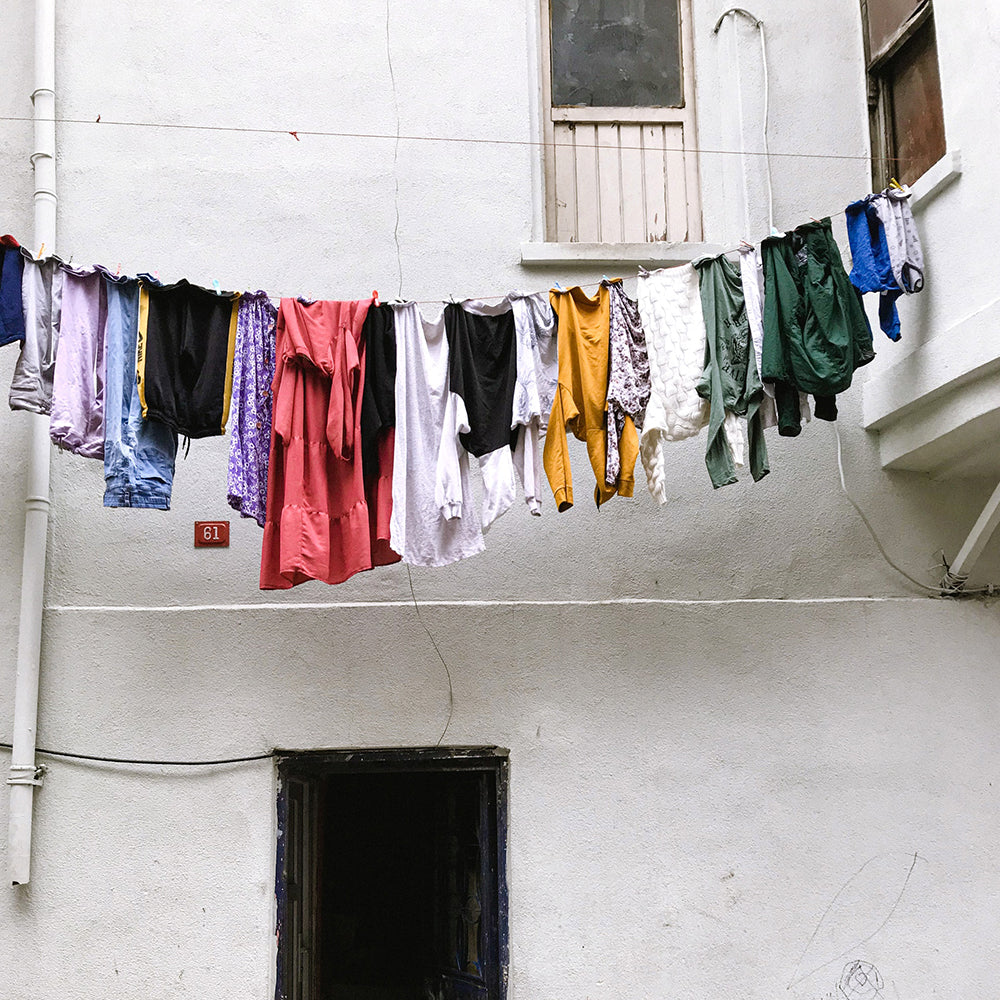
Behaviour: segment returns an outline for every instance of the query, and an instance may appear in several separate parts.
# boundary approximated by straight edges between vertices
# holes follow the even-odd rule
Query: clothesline
[[[421,299],[410,299],[400,295],[379,296],[380,301],[393,302],[414,302],[419,305],[434,305],[473,300],[503,300],[510,292],[510,288],[506,291],[481,294],[466,294],[457,299],[451,294],[437,298]],[[270,298],[275,301],[285,298],[304,298],[311,301],[321,298],[337,299],[338,295],[320,296],[305,295],[300,291],[295,293],[277,292],[265,289]],[[605,279],[618,278],[625,280],[635,279],[636,273],[626,275],[620,274],[606,274],[603,278],[588,282],[575,282],[576,287],[587,288],[597,288]],[[810,216],[808,220],[817,221],[825,217],[838,217],[844,212],[844,206],[840,206],[832,211],[820,213],[817,217]],[[724,246],[718,253],[729,254],[739,251],[743,243]],[[581,260],[579,267],[594,270],[601,266],[607,267],[599,262],[590,263]],[[140,268],[136,273],[150,273],[160,280],[159,271],[148,271]],[[749,241],[751,245],[758,245],[770,233]],[[65,261],[69,267],[73,265],[75,253],[71,253]],[[43,258],[37,252],[34,256],[37,261]],[[213,283],[208,283],[202,287],[213,288]],[[650,247],[656,247],[658,243],[651,243]],[[837,246],[844,254],[844,247]],[[50,249],[43,244],[42,249]],[[53,254],[62,260],[61,255]],[[666,267],[679,265],[667,264]],[[368,297],[366,293],[360,297]],[[245,290],[250,290],[248,284]]]
[[[605,148],[595,143],[490,138],[466,136],[441,136],[387,132],[359,132],[332,130],[291,129],[275,127],[212,125],[183,122],[151,122],[124,120],[105,120],[99,114],[95,119],[69,118],[39,118],[13,115],[0,117],[1,122],[50,122],[56,124],[199,131],[203,132],[289,136],[300,141],[302,137],[340,138],[535,147],[570,148]],[[699,147],[663,147],[662,152],[810,159],[871,161],[870,154],[787,152]],[[616,144],[615,149],[640,150],[648,147]],[[885,157],[888,162],[898,163],[907,162],[905,157]]]
[[[105,462],[105,505],[169,508],[178,434],[193,439],[224,434],[233,403],[227,500],[264,527],[260,586],[280,590],[312,578],[336,583],[362,570],[404,559],[410,565],[444,565],[484,550],[483,530],[514,504],[519,480],[529,513],[540,514],[546,480],[560,512],[574,505],[567,432],[586,442],[597,504],[634,493],[636,461],[641,457],[651,495],[666,503],[671,461],[661,445],[695,436],[707,426],[706,465],[713,487],[734,483],[745,460],[755,482],[770,473],[763,429],[775,425],[782,436],[797,436],[812,413],[803,393],[812,394],[816,418],[836,420],[836,395],[850,387],[853,371],[874,358],[871,330],[858,293],[877,290],[884,301],[879,317],[890,339],[898,338],[898,318],[888,310],[900,293],[920,291],[923,265],[904,190],[865,197],[847,207],[848,234],[857,265],[847,277],[828,216],[741,247],[738,265],[723,254],[639,274],[635,300],[626,295],[620,279],[589,282],[598,294],[576,295],[573,288],[429,300],[442,308],[425,317],[414,301],[377,305],[370,298],[306,300],[285,295],[277,307],[265,291],[236,293],[143,275],[139,280],[93,267],[72,269],[53,256],[35,260],[6,237],[0,271],[0,321],[20,325],[21,352],[11,385],[10,407],[50,414],[50,436],[59,446]],[[478,460],[483,480],[482,513],[468,483],[470,455]],[[12,325],[0,343],[19,338]]]

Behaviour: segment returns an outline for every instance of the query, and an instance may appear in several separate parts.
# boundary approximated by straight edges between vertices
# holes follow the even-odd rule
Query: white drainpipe
[[[21,414],[29,421],[30,444],[27,484],[13,730],[13,747],[9,780],[10,792],[8,859],[12,886],[28,884],[30,877],[33,795],[35,786],[40,783],[41,770],[36,764],[35,755],[49,501],[49,472],[50,448],[47,417],[31,413]],[[44,244],[50,253],[54,250],[56,233],[55,98],[55,0],[35,0],[35,85],[32,95],[34,110],[34,152],[31,158],[34,170],[34,253]]]

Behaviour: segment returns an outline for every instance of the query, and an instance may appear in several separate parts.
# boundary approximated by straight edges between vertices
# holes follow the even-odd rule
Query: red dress
[[[266,520],[263,539],[260,589],[287,589],[313,578],[335,585],[372,566],[371,537],[361,454],[360,420],[364,373],[364,349],[361,333],[369,301],[322,301],[306,304],[294,299],[282,299],[276,326],[276,366],[273,387],[273,410]]]

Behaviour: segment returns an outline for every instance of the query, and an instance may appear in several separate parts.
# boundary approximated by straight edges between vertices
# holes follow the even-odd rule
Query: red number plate
[[[194,547],[229,547],[230,521],[197,521],[195,524]]]

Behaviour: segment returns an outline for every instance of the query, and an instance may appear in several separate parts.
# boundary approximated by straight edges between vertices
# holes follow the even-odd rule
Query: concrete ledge
[[[1000,347],[994,334],[1000,323],[1000,298],[865,383],[863,390],[863,421],[866,429],[878,431],[881,463],[884,468],[922,471],[941,479],[1000,475]]]
[[[655,268],[683,264],[707,255],[719,254],[725,248],[716,244],[687,242],[675,243],[569,243],[539,242],[521,244],[521,263],[526,266],[584,265],[648,265]]]

